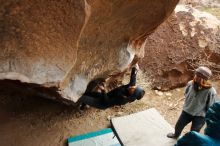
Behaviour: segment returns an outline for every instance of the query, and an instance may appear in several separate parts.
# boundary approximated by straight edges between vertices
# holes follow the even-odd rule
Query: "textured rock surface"
[[[190,4],[197,7],[197,6],[212,7],[220,7],[220,0],[180,0],[180,3],[183,4]]]
[[[22,0],[18,1],[10,0],[0,0],[0,79],[18,80],[24,83],[34,83],[35,87],[39,85],[51,89],[52,87],[59,91],[62,97],[75,102],[85,90],[89,81],[98,77],[104,78],[108,75],[123,72],[134,59],[135,54],[139,58],[143,57],[144,53],[144,42],[147,35],[149,34],[169,16],[179,0],[156,0],[152,1],[148,0],[135,0],[131,1],[127,0],[73,0],[54,1],[32,0]],[[26,87],[33,84],[25,84]]]
[[[142,61],[141,66],[143,68],[151,83],[153,88],[161,90],[168,90],[176,87],[183,86],[192,78],[193,74],[193,70],[200,65],[207,65],[213,70],[214,78],[219,80],[220,65],[219,67],[220,59],[220,21],[215,17],[208,13],[201,12],[193,8],[188,6],[178,5],[175,10],[175,14],[174,14],[164,23],[151,35],[147,38],[145,50],[145,57]]]

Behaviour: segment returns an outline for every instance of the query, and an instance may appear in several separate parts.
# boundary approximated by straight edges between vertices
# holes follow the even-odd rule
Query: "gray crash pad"
[[[167,138],[166,136],[168,132],[173,132],[174,130],[171,126],[159,113],[156,109],[152,108],[144,111],[129,115],[121,117],[113,118],[111,121],[112,126],[114,129],[119,139],[124,146],[173,146],[176,142],[176,140]]]

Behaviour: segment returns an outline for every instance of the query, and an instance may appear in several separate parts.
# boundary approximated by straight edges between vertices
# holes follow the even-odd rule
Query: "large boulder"
[[[220,65],[219,67],[220,59],[220,21],[214,16],[208,13],[200,11],[196,9],[189,6],[182,5],[178,5],[175,10],[175,13],[164,22],[153,34],[148,37],[146,41],[145,52],[147,52],[141,63],[141,66],[153,88],[161,90],[169,90],[178,87],[185,86],[188,81],[192,79],[194,69],[201,65],[205,65],[211,68],[213,72],[213,79],[219,79]]]
[[[56,90],[60,97],[71,101],[76,102],[86,89],[89,82],[97,78],[105,78],[110,74],[116,75],[124,72],[132,62],[144,56],[144,43],[147,36],[157,28],[172,12],[179,0],[135,0],[131,1],[127,0],[66,0],[59,1],[29,0],[22,0],[18,1],[10,0],[0,0],[0,78],[2,81],[0,84],[4,84],[8,81],[16,81],[16,85],[21,84],[23,88],[34,89],[39,89],[42,96],[46,89],[51,91]]]

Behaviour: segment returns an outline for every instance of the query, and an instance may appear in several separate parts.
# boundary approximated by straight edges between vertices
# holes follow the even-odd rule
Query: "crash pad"
[[[105,129],[98,131],[85,134],[72,137],[71,136],[68,140],[68,146],[121,146],[117,138],[113,132],[111,128],[106,128],[108,129]]]
[[[167,133],[171,132],[175,131],[174,130],[171,126],[159,113],[156,109],[152,108],[144,111],[132,114],[126,116],[118,117],[111,119],[111,123],[114,130],[117,136],[122,143],[126,146],[173,146],[176,142],[176,140],[172,139],[166,137]]]

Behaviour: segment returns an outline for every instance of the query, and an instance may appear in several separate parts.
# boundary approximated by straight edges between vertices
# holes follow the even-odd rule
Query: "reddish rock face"
[[[178,5],[175,10],[175,13],[164,22],[153,34],[148,37],[146,41],[145,52],[145,56],[141,62],[141,66],[149,80],[153,88],[161,90],[169,90],[178,87],[185,86],[186,83],[193,78],[194,73],[194,69],[201,65],[205,65],[211,68],[213,72],[214,77],[213,75],[212,79],[219,79],[220,65],[219,67],[220,59],[220,21],[215,17],[210,14],[203,12],[201,12],[191,7],[180,5]]]
[[[76,102],[86,89],[88,83],[93,79],[100,77],[105,78],[110,74],[121,73],[133,62],[135,54],[137,59],[144,56],[144,41],[148,35],[169,16],[178,2],[178,0],[132,0],[74,0],[51,1],[37,0],[22,0],[18,1],[10,0],[0,0],[0,79],[18,80],[24,83],[26,87],[34,85],[47,88],[55,88],[63,98]]]

